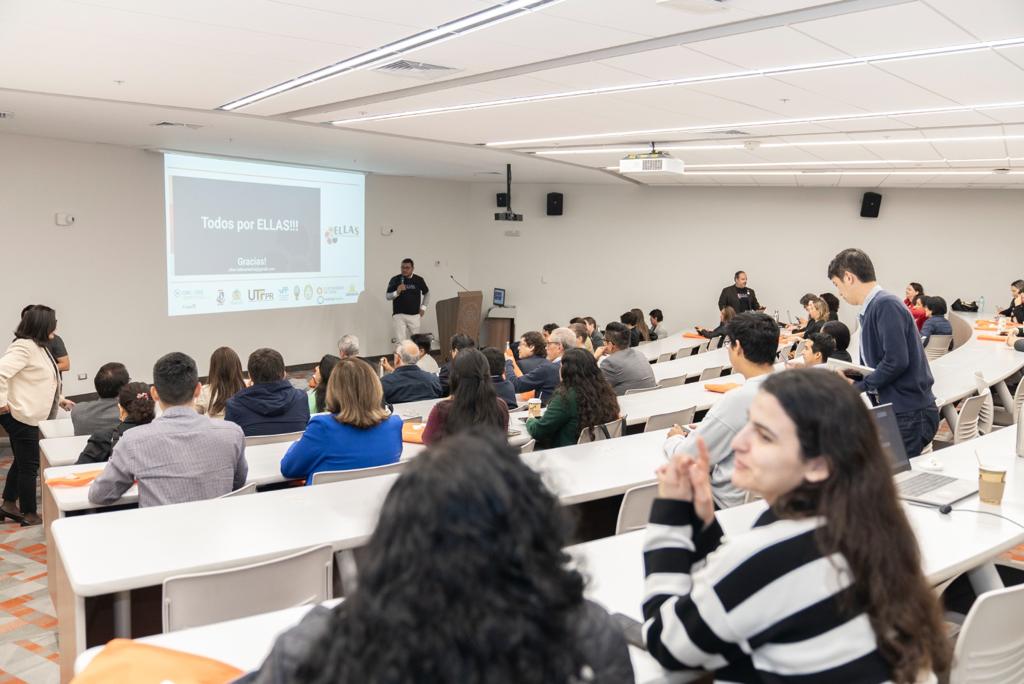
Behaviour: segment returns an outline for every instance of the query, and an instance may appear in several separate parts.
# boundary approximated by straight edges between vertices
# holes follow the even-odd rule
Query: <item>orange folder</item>
[[[46,485],[57,487],[79,487],[88,485],[100,475],[103,471],[101,468],[96,470],[82,471],[62,477],[53,478],[46,480]]]
[[[740,387],[742,385],[738,383],[708,383],[704,385],[704,390],[717,393],[725,393]]]
[[[977,336],[977,340],[991,341],[1006,342],[1007,336],[989,335],[982,334]]]
[[[108,643],[81,673],[72,680],[72,684],[101,684],[130,681],[136,684],[159,684],[172,681],[176,684],[225,684],[236,679],[244,673],[239,669],[227,664],[210,658],[125,639],[114,639]]]
[[[404,422],[402,429],[402,441],[408,443],[423,444],[423,432],[427,424],[423,422],[416,423],[414,422]]]
[[[682,335],[683,338],[692,339],[704,339],[704,336],[698,333],[694,332],[684,332]]]

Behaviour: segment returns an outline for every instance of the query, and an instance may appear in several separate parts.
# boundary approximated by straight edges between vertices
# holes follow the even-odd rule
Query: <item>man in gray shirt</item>
[[[606,327],[603,346],[595,351],[601,370],[617,395],[623,395],[627,390],[652,388],[657,385],[651,363],[636,349],[630,347],[630,329],[620,322],[611,322]]]
[[[108,463],[89,489],[89,502],[98,505],[112,505],[138,480],[139,506],[143,507],[209,499],[229,493],[245,484],[248,468],[244,453],[244,436],[240,426],[227,421],[210,419],[197,413],[193,404],[201,389],[195,361],[183,353],[175,352],[160,358],[154,366],[152,396],[164,413],[151,423],[128,430],[116,444]]]
[[[703,420],[688,435],[678,424],[670,430],[663,450],[668,458],[684,453],[697,457],[696,439],[703,438],[708,450],[710,459],[712,495],[717,506],[723,508],[739,505],[745,502],[746,493],[733,485],[731,479],[734,467],[734,452],[731,445],[734,437],[747,424],[749,408],[763,381],[772,373],[779,342],[779,327],[772,318],[762,313],[747,312],[738,315],[727,324],[727,336],[730,341],[729,352],[731,367],[746,378],[743,385],[726,393],[709,411]]]
[[[119,422],[118,395],[122,387],[130,381],[129,373],[123,363],[111,362],[100,367],[94,377],[94,385],[99,399],[92,401],[76,403],[71,412],[71,418],[75,436],[91,435],[95,432],[115,427]]]

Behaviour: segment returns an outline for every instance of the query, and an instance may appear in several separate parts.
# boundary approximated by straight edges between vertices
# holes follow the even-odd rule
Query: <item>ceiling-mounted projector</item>
[[[523,215],[514,213],[512,209],[511,176],[511,164],[506,164],[507,198],[506,210],[503,212],[496,212],[493,218],[497,221],[516,221],[521,222],[523,219]]]
[[[619,173],[655,177],[675,176],[684,174],[684,162],[671,156],[667,152],[653,151],[649,153],[628,155],[619,161]]]

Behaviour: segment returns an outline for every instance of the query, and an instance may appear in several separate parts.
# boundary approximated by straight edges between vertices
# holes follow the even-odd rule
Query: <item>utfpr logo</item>
[[[248,299],[251,301],[274,301],[274,293],[265,289],[261,288],[259,289],[252,289],[248,290]]]

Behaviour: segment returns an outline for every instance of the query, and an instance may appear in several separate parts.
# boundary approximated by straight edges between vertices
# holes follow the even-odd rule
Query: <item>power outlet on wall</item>
[[[77,376],[77,380],[82,381],[87,380],[88,378],[88,374],[86,373],[78,373]]]

